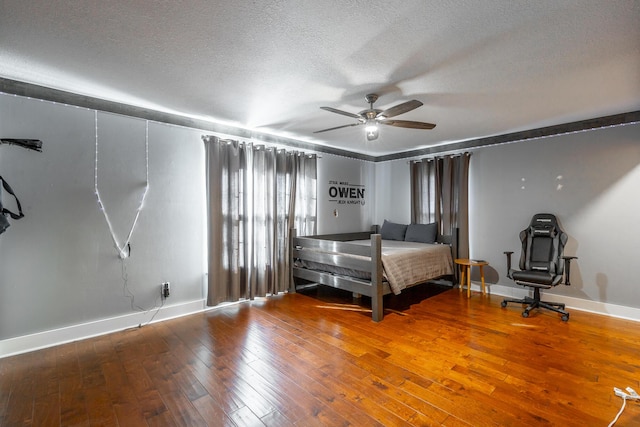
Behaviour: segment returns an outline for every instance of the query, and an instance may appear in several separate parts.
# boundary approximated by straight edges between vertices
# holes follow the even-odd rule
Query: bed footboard
[[[370,297],[372,302],[372,319],[377,322],[383,319],[383,295],[390,292],[388,285],[384,287],[381,252],[381,235],[368,232],[301,237],[296,237],[296,230],[291,230],[290,236],[291,260],[290,292],[296,292],[295,278],[299,278]],[[311,262],[321,265],[331,265],[368,273],[370,280],[338,275],[328,272],[308,269],[296,266],[295,260]],[[348,243],[349,240],[359,240],[371,238],[371,247]]]

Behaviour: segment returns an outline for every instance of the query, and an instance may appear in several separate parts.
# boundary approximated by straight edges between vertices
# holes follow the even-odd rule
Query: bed
[[[378,226],[373,226],[371,232],[365,232],[297,237],[295,230],[291,230],[290,245],[291,249],[291,281],[290,292],[296,292],[296,279],[336,288],[371,297],[372,311],[372,319],[377,322],[383,319],[383,296],[391,293],[398,294],[408,287],[439,279],[447,279],[452,286],[455,282],[453,261],[457,256],[457,231],[448,236],[437,236],[434,243],[427,243],[382,239],[382,234],[378,234]]]

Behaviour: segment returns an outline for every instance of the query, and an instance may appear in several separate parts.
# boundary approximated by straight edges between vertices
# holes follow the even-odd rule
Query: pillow
[[[410,242],[431,243],[435,243],[437,234],[437,223],[431,223],[427,224],[412,224],[408,225],[405,236],[404,240]]]
[[[407,225],[390,222],[385,219],[381,229],[381,238],[385,240],[396,240],[403,241],[405,238],[405,233],[407,229]]]

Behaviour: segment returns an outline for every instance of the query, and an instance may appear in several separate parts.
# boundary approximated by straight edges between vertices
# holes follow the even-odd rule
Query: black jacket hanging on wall
[[[2,191],[0,188],[0,235],[8,228],[10,224],[6,216],[8,214],[11,218],[16,220],[24,217],[22,210],[21,205],[17,197],[8,183],[0,176],[0,180],[2,183],[2,187],[6,192],[14,197],[18,208],[18,214],[14,213],[7,209],[2,206]]]
[[[42,152],[42,141],[35,139],[26,139],[4,138],[0,138],[0,144],[4,143],[8,144],[15,145],[28,149],[40,152]]]

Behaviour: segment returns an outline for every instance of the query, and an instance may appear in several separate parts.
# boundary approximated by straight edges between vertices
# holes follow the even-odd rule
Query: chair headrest
[[[529,226],[533,234],[539,236],[543,235],[552,236],[558,229],[558,223],[556,217],[552,214],[540,213],[534,215]]]

